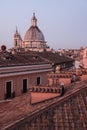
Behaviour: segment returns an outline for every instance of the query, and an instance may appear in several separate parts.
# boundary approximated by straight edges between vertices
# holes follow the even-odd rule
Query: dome
[[[40,29],[36,26],[31,26],[27,31],[24,38],[24,41],[36,41],[45,42],[44,36]]]
[[[37,20],[35,16],[35,13],[33,13],[33,16],[31,20],[31,26],[27,31],[24,38],[24,41],[36,41],[45,42],[44,36],[40,29],[38,28],[37,24]]]

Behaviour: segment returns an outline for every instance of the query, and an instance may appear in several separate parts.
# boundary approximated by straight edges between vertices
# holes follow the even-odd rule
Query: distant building
[[[14,46],[15,48],[19,48],[22,47],[22,42],[23,42],[21,37],[19,33],[18,32],[17,28],[16,27],[16,31],[14,35]]]
[[[83,66],[86,70],[87,68],[87,49],[86,47],[83,51],[83,62],[82,60]]]
[[[49,51],[49,48],[46,43],[44,36],[42,32],[37,25],[37,20],[35,16],[35,13],[33,13],[33,16],[31,20],[31,26],[30,27],[25,34],[24,39],[23,41],[19,33],[18,32],[17,28],[16,31],[14,35],[14,48],[26,48],[27,50],[36,51],[40,51],[47,50],[48,49]]]

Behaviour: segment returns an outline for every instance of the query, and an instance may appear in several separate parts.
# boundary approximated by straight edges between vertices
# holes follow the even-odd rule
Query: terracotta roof
[[[11,54],[7,52],[0,52],[0,66],[10,66],[25,65],[30,65],[34,64],[32,65],[37,64],[44,64],[48,63],[48,62],[39,56],[35,53],[29,53],[31,52],[28,53],[24,52],[26,53],[21,53]]]
[[[74,60],[72,59],[64,56],[60,56],[58,53],[46,52],[48,51],[44,52],[46,51],[42,52],[39,52],[38,55],[46,59],[50,62],[54,63],[55,64],[60,64],[66,62],[64,63],[69,62]]]
[[[8,52],[0,52],[0,66],[11,66],[24,65],[28,65],[41,64],[45,64],[49,63],[60,64],[73,61],[72,59],[64,56],[60,56],[58,53],[46,52],[47,51],[41,52],[34,52],[28,51],[30,52],[18,52],[14,54],[12,54]]]
[[[34,106],[30,105],[30,93],[28,93],[30,92],[26,93],[21,96],[17,97],[12,100],[10,100],[0,103],[0,130],[5,126],[7,126],[11,123],[16,121],[18,118],[18,120],[22,118],[24,116],[25,116],[35,110],[41,108],[44,104],[44,102],[38,104]],[[41,92],[41,96],[39,93],[39,96],[36,100],[36,96],[38,95],[34,94],[31,93],[32,98],[33,102],[34,102],[38,101],[38,99],[40,100],[42,97],[42,101],[45,96],[45,100],[54,98],[58,96],[59,95],[54,93],[54,94],[47,93],[49,94],[45,93],[44,92],[44,97],[43,97]],[[40,99],[38,98],[40,97]]]
[[[75,84],[70,86],[69,84],[68,88],[69,86],[69,91],[67,91],[67,93],[63,96],[65,97],[56,98],[56,101],[55,99],[51,100],[48,102],[38,103],[40,104],[34,105],[30,105],[30,99],[30,93],[29,92],[25,94],[24,94],[21,96],[17,97],[12,100],[7,101],[0,103],[0,130],[1,130],[6,126],[10,127],[8,126],[12,123],[16,124],[14,123],[18,122],[16,123],[20,122],[20,120],[25,118],[26,119],[30,115],[28,114],[33,114],[31,113],[36,111],[34,110],[39,110],[38,113],[42,107],[43,110],[45,105],[46,108],[48,108],[50,104],[51,106],[55,104],[59,104],[58,105],[56,108],[59,106],[60,108],[62,105],[62,109],[58,109],[61,110],[61,113],[66,112],[66,116],[68,114],[67,119],[72,119],[72,120],[71,120],[73,124],[77,123],[76,119],[78,119],[73,117],[75,116],[75,112],[77,113],[78,117],[79,120],[82,113],[82,115],[84,120],[83,121],[85,120],[84,125],[86,121],[86,96],[87,96],[85,92],[86,92],[86,87],[87,81],[83,82],[81,82],[83,81],[79,82]],[[72,92],[73,90],[73,94],[77,94],[76,91],[79,91],[80,89],[79,95],[78,93],[78,97],[74,96],[72,94]],[[49,94],[48,97],[52,97],[51,98],[55,97],[55,94]],[[36,101],[37,99],[35,97],[36,95],[32,94],[34,95],[31,95],[32,96],[34,96],[33,99],[34,100]],[[62,119],[65,120],[64,115],[61,115]],[[81,92],[82,88],[85,88],[83,92]],[[69,123],[67,120],[67,125],[69,126],[70,121]],[[39,97],[43,98],[42,96],[38,95],[38,99]],[[79,112],[79,108],[81,108],[81,113]],[[73,123],[73,118],[74,119],[76,120]],[[43,97],[46,97],[47,93],[46,94],[46,96],[45,93],[44,94],[45,96]],[[69,96],[71,93],[72,96]],[[84,91],[84,95],[83,97],[83,93]],[[66,106],[64,105],[62,104],[66,104]],[[71,114],[69,114],[70,111]],[[71,98],[72,100],[69,99]],[[68,99],[67,98],[68,95]],[[72,106],[73,104],[73,108]],[[60,102],[61,101],[63,102]],[[78,109],[75,109],[76,108]],[[76,110],[78,111],[75,111]]]

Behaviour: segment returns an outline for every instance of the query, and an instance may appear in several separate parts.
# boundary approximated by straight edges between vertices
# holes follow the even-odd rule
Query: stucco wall
[[[65,85],[71,83],[71,78],[59,78],[59,83],[61,83],[59,84],[64,83]]]
[[[87,80],[87,74],[85,74],[81,76],[81,81],[86,80]]]
[[[40,77],[41,83],[40,81],[41,84],[39,85],[46,86],[48,83],[48,78],[47,73],[49,72],[43,72],[41,73],[27,74],[23,75],[7,77],[0,78],[0,100],[3,100],[5,97],[6,89],[5,91],[6,82],[11,81],[12,82],[12,86],[11,89],[12,87],[12,92],[15,92],[15,96],[18,96],[22,94],[23,79],[27,79],[27,86],[28,84],[27,88],[29,89],[29,87],[36,86],[37,82],[37,77]]]

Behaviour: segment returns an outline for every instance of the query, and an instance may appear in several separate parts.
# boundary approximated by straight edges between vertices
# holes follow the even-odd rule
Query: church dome
[[[33,24],[31,26],[27,31],[24,37],[24,41],[36,41],[45,42],[45,39],[43,34],[39,28],[38,28],[37,24],[37,20],[35,16],[35,14],[33,14],[33,16],[31,20],[31,24]]]
[[[44,36],[43,34],[37,26],[31,26],[27,31],[24,38],[24,41],[40,41],[44,42],[45,41]]]

